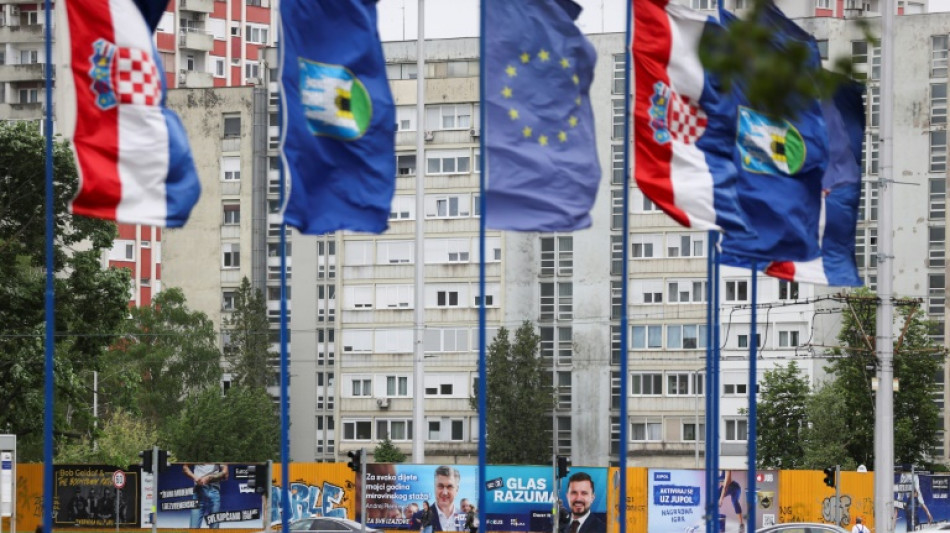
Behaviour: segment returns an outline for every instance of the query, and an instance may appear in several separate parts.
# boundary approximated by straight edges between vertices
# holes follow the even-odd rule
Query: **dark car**
[[[756,533],[849,533],[849,531],[833,524],[797,522],[798,523],[785,523],[764,527],[756,530]]]
[[[313,516],[311,517],[303,518],[290,522],[289,526],[292,533],[301,533],[305,532],[314,533],[359,533],[363,531],[361,523],[349,519],[330,517]],[[278,522],[269,531],[277,533],[281,532],[281,526]],[[367,527],[365,530],[368,533],[383,533],[378,530]]]

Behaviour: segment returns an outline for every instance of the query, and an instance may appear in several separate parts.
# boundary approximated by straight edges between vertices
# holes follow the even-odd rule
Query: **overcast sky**
[[[479,0],[424,0],[425,14],[424,32],[427,39],[433,39],[457,37],[473,37],[478,35]],[[379,0],[378,7],[380,34],[384,41],[417,39],[418,0]],[[626,21],[626,0],[575,0],[584,8],[577,22],[581,30],[587,33],[622,32]],[[930,0],[930,11],[950,11],[950,0]]]

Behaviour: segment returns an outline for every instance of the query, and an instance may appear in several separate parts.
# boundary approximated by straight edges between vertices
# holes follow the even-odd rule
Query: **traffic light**
[[[835,465],[830,467],[826,467],[823,471],[825,475],[824,479],[824,483],[829,487],[834,488],[836,481],[836,469]]]
[[[147,449],[139,452],[140,462],[142,472],[151,473],[153,472],[153,449]]]
[[[267,488],[269,473],[266,465],[249,465],[247,470],[248,478],[247,484],[249,488],[253,489],[255,493],[264,494],[267,492]]]
[[[158,462],[157,466],[158,472],[165,472],[169,468],[168,457],[168,450],[158,449]]]
[[[348,467],[352,470],[357,473],[361,473],[362,459],[362,450],[352,450],[346,453],[350,457],[350,461],[348,463]]]
[[[570,458],[566,456],[562,456],[558,455],[556,459],[557,465],[557,477],[562,478],[566,477],[569,471],[570,467]]]

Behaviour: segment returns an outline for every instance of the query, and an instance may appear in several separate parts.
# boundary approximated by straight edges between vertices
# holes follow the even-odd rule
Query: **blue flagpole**
[[[289,401],[289,366],[288,361],[287,316],[286,237],[287,225],[281,222],[279,243],[280,253],[280,410],[281,434],[280,442],[281,452],[281,517],[282,531],[289,531],[290,504],[289,479],[289,415],[288,411]],[[285,206],[285,177],[283,156],[281,155],[278,167],[279,192],[278,196],[280,205]],[[283,129],[284,123],[282,104],[283,98],[278,98],[278,125],[282,140],[284,135]],[[279,58],[278,63],[282,72],[284,61],[284,46],[278,48]],[[266,528],[270,521],[270,517],[264,517],[262,522]],[[283,30],[282,19],[277,29],[281,34]],[[277,79],[283,79],[281,74]]]
[[[713,480],[713,487],[718,487],[718,480],[720,465],[719,457],[720,447],[720,430],[719,426],[720,414],[720,332],[719,328],[720,314],[719,304],[720,300],[720,258],[717,245],[712,248],[715,254],[713,259],[715,285],[713,307],[713,369],[712,373],[714,382],[709,391],[712,402],[712,442],[707,444],[707,452],[711,457],[714,466],[711,473]],[[720,529],[718,502],[718,496],[716,502],[713,532],[718,533]]]
[[[713,319],[713,304],[716,282],[713,261],[717,236],[715,231],[710,230],[708,234],[707,259],[707,310],[706,322],[707,328],[706,334],[707,342],[706,350],[705,399],[705,451],[704,456],[706,493],[705,512],[706,529],[707,533],[713,533],[714,515],[718,515],[718,499],[713,493],[713,487],[715,487],[718,473],[714,468],[711,445],[713,438],[713,427],[716,422],[712,417],[713,411],[713,395],[714,373],[713,356],[714,352]],[[696,428],[697,437],[698,439],[698,428]]]
[[[756,507],[757,503],[756,480],[757,448],[756,430],[757,418],[757,347],[758,340],[757,329],[757,295],[758,277],[756,260],[751,262],[751,297],[752,301],[750,323],[750,337],[753,341],[749,343],[748,424],[747,451],[748,455],[747,505],[748,509],[747,518],[747,531],[754,531],[756,522]]]
[[[619,458],[619,506],[618,511],[619,533],[626,533],[627,471],[629,417],[628,394],[629,381],[628,342],[628,278],[630,166],[629,160],[630,132],[630,105],[631,83],[632,11],[633,2],[627,2],[625,69],[624,81],[625,93],[624,133],[623,156],[624,166],[622,203],[623,207],[622,262],[621,277],[620,356],[620,428],[619,439],[620,443]]]
[[[486,332],[485,287],[486,269],[485,265],[486,243],[486,211],[485,190],[488,169],[485,163],[486,145],[485,140],[490,131],[485,119],[486,111],[484,100],[487,91],[484,60],[486,53],[486,41],[485,37],[486,27],[486,1],[481,1],[480,6],[480,33],[479,48],[480,96],[479,117],[482,133],[479,139],[479,157],[480,161],[479,190],[479,290],[481,295],[478,314],[479,326],[478,387],[478,423],[479,427],[478,446],[478,493],[486,496],[478,500],[477,507],[478,517],[482,529],[487,531],[485,505],[488,501],[484,485],[486,477],[487,451],[486,435],[487,431],[487,398]]]
[[[54,256],[54,198],[53,175],[53,126],[52,115],[53,99],[52,82],[53,78],[52,37],[52,9],[51,0],[44,0],[45,18],[45,88],[46,110],[44,122],[45,128],[45,240],[46,268],[45,291],[45,365],[44,396],[44,489],[42,526],[45,533],[52,531],[54,490],[53,466],[54,378],[55,319]]]

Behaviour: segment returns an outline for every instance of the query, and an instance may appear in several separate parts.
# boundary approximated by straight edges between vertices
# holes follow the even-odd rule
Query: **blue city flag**
[[[284,167],[291,186],[283,209],[283,221],[305,234],[322,234],[342,229],[378,233],[386,231],[395,184],[395,109],[385,70],[385,62],[377,28],[376,0],[282,0],[281,5],[281,93],[283,107],[281,147]]]
[[[580,13],[580,6],[569,0],[485,0],[485,51],[483,75],[486,80],[483,100],[486,116],[484,128],[486,155],[485,223],[489,228],[524,231],[571,231],[589,227],[591,223],[589,212],[594,203],[601,173],[596,150],[593,116],[589,97],[596,57],[595,49],[573,22]]]
[[[739,103],[738,129],[734,156],[739,172],[738,194],[740,204],[756,234],[754,239],[736,239],[727,232],[722,239],[722,249],[725,255],[761,261],[807,261],[817,258],[820,253],[819,239],[822,181],[828,162],[828,135],[819,100],[814,99],[800,103],[796,117],[771,117],[759,112],[750,106],[744,90],[744,85],[741,81],[732,87]],[[804,44],[810,49],[809,63],[812,68],[820,68],[820,56],[814,38],[796,25],[772,4],[768,3],[762,20],[772,31],[772,45],[778,49],[788,49],[792,43]],[[723,10],[719,12],[725,25],[735,22],[735,16]]]
[[[803,262],[779,261],[758,264],[766,274],[785,280],[831,286],[859,286],[863,283],[859,275],[855,259],[855,242],[861,190],[862,146],[865,124],[865,117],[863,101],[864,85],[850,80],[843,80],[832,98],[822,102],[822,108],[828,132],[830,157],[822,182],[824,193],[823,209],[824,223],[820,228],[821,254],[817,259]],[[728,265],[749,267],[751,262],[737,257],[724,255],[721,260]]]

